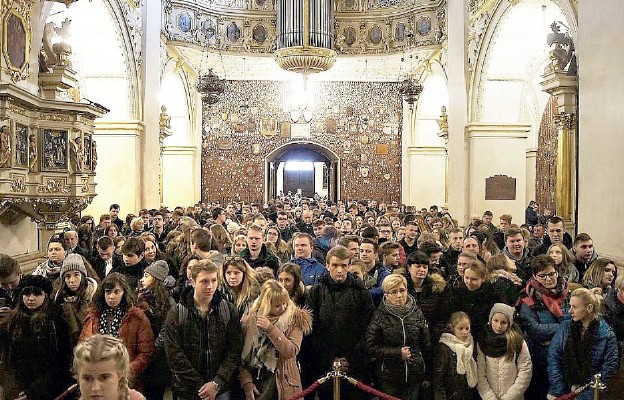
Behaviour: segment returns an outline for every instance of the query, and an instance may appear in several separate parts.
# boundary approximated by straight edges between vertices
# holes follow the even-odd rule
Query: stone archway
[[[295,141],[283,145],[275,149],[265,157],[265,184],[265,201],[277,197],[278,193],[278,172],[280,169],[280,164],[284,163],[288,160],[299,159],[315,163],[323,163],[324,167],[324,174],[323,179],[327,189],[327,198],[335,202],[338,200],[340,188],[339,180],[340,174],[340,159],[336,153],[326,147],[316,143],[300,141]]]

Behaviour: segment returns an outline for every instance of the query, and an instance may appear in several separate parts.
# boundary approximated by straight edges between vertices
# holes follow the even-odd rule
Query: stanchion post
[[[593,389],[593,396],[594,400],[599,400],[600,394],[602,390],[606,389],[606,385],[601,381],[601,375],[602,374],[598,373],[593,376],[592,383],[591,381],[590,385]]]
[[[333,386],[334,384],[333,399],[336,400],[340,400],[341,395],[340,394],[340,374],[342,366],[341,362],[339,361],[334,361],[332,366],[333,372],[333,379],[334,377]]]

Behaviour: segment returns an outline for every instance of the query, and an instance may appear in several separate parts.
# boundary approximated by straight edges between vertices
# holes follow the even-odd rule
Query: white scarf
[[[477,365],[473,356],[474,348],[474,342],[471,334],[466,342],[461,340],[454,335],[449,333],[443,333],[440,338],[440,342],[448,346],[457,356],[457,364],[456,368],[458,374],[463,375],[465,374],[469,387],[474,388],[477,384],[478,380],[477,373]]]

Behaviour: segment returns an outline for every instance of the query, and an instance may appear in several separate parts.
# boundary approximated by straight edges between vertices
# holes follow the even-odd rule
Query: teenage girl
[[[471,400],[475,397],[478,379],[477,374],[477,365],[474,355],[474,342],[470,330],[471,323],[467,314],[461,311],[451,314],[446,333],[442,334],[434,356],[433,376],[434,400]]]
[[[483,400],[496,400],[500,399],[513,400],[524,400],[524,394],[531,380],[532,372],[532,364],[528,346],[514,325],[514,308],[503,303],[495,303],[490,312],[489,322],[478,344],[478,355],[477,359],[478,375],[478,392]]]

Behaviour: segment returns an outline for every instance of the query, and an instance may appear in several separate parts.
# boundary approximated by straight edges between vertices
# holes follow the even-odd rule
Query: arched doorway
[[[267,181],[266,183],[265,200],[275,198],[282,192],[286,194],[290,191],[294,194],[300,189],[304,197],[313,197],[315,193],[327,196],[328,200],[337,201],[339,194],[339,176],[340,160],[334,152],[321,145],[308,142],[291,142],[275,149],[266,156],[265,165]]]

